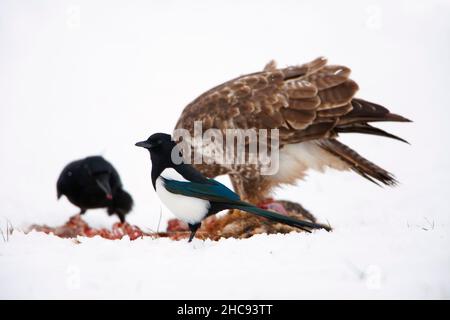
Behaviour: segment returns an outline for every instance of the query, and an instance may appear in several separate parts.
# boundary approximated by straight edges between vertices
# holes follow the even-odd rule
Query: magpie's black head
[[[169,134],[161,133],[156,133],[152,135],[145,141],[138,142],[134,145],[141,147],[148,149],[152,157],[152,160],[156,159],[156,158],[169,160],[171,156],[173,149],[176,145]]]
[[[139,147],[143,147],[149,151],[152,163],[152,178],[153,186],[155,186],[155,182],[158,177],[162,171],[168,168],[174,167],[176,164],[174,163],[172,154],[174,151],[178,154],[181,154],[175,150],[179,150],[176,147],[176,143],[172,140],[170,135],[162,133],[157,133],[152,135],[145,141],[137,142],[135,145]]]

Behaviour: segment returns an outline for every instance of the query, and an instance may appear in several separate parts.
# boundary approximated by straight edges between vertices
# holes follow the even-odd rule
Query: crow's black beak
[[[150,143],[146,141],[140,141],[135,144],[135,146],[142,147],[148,149],[150,149],[156,146],[155,144]]]
[[[95,177],[97,185],[103,190],[108,200],[112,200],[112,192],[109,181],[109,175],[107,174],[102,174],[102,175]]]

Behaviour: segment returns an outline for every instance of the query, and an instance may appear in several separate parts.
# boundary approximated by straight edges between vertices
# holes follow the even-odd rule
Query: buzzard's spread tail
[[[391,113],[388,109],[380,105],[357,98],[351,100],[352,110],[340,118],[334,129],[335,133],[360,133],[387,137],[407,143],[407,141],[397,136],[383,130],[370,125],[369,122],[382,122],[386,121],[403,122],[411,122],[410,120],[399,115]],[[350,148],[334,139],[320,141],[320,146],[343,161],[348,164],[351,169],[367,179],[377,184],[377,181],[390,186],[394,186],[397,182],[392,174],[366,159]]]
[[[319,145],[324,149],[340,159],[341,160],[349,165],[350,169],[361,175],[363,177],[376,184],[382,183],[386,185],[393,186],[397,184],[397,180],[395,178],[392,174],[366,159],[353,150],[347,146],[334,139],[330,139],[321,141]]]

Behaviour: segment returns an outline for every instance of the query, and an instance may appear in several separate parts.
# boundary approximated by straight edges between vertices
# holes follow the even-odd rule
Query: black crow
[[[118,173],[114,167],[101,156],[91,156],[86,158],[74,161],[68,164],[61,173],[57,182],[57,193],[58,199],[64,194],[71,203],[79,207],[81,211],[80,214],[84,214],[88,209],[101,208],[106,208],[109,215],[116,214],[123,224],[125,221],[125,215],[129,213],[133,205],[133,200],[129,193],[123,190],[122,183]]]

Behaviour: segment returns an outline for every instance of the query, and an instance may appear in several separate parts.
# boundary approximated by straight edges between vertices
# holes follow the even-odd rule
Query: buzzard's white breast
[[[166,168],[161,174],[156,181],[155,186],[156,192],[163,204],[178,218],[185,222],[193,224],[201,222],[208,212],[210,205],[209,201],[201,199],[170,193],[164,186],[164,181],[160,178],[162,177],[168,180],[188,181],[175,170],[171,168]]]
[[[326,151],[314,142],[303,142],[301,143],[285,145],[280,151],[279,168],[277,173],[269,178],[279,183],[293,183],[298,179],[304,178],[306,171],[311,169],[316,171],[323,172],[327,166],[328,167],[338,170],[346,170],[350,167],[337,157]]]

